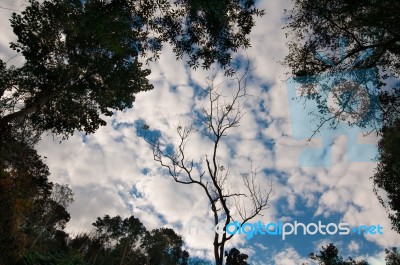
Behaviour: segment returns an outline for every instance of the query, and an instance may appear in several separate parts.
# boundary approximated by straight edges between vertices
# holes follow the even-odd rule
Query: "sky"
[[[235,57],[235,65],[244,66],[248,61],[252,71],[247,75],[248,95],[242,102],[245,112],[239,127],[230,131],[219,147],[220,161],[231,169],[230,181],[233,187],[242,187],[241,176],[253,166],[258,169],[257,179],[262,186],[272,182],[274,193],[269,199],[269,207],[251,222],[311,223],[348,223],[350,227],[378,225],[383,226],[383,234],[320,235],[287,235],[284,241],[280,235],[257,235],[250,239],[243,235],[235,235],[225,249],[235,247],[250,256],[249,264],[266,264],[287,265],[307,263],[313,264],[307,255],[332,242],[338,247],[342,256],[365,260],[373,265],[384,264],[384,248],[400,246],[400,235],[391,230],[391,225],[386,213],[373,192],[372,177],[376,164],[373,160],[378,139],[373,135],[365,137],[357,130],[350,130],[333,133],[326,130],[308,142],[307,138],[318,124],[314,121],[298,120],[305,111],[297,108],[302,105],[292,100],[290,90],[293,86],[289,69],[285,68],[281,63],[287,53],[284,23],[284,10],[290,8],[290,2],[286,0],[257,1],[258,9],[265,9],[266,14],[257,20],[250,37],[252,47],[245,52],[241,51]],[[78,132],[62,143],[53,135],[45,134],[37,147],[39,154],[47,157],[46,162],[51,172],[50,181],[68,185],[74,192],[74,202],[68,209],[72,217],[66,229],[72,236],[89,230],[97,217],[119,215],[123,217],[134,215],[149,229],[171,227],[184,238],[185,246],[191,256],[204,260],[212,260],[213,221],[207,198],[198,187],[191,185],[179,185],[154,161],[151,148],[140,136],[140,124],[149,124],[151,130],[157,130],[172,144],[177,142],[176,126],[190,123],[196,115],[195,111],[207,106],[207,99],[199,95],[199,87],[206,88],[206,81],[214,77],[216,82],[220,82],[220,90],[228,100],[236,87],[216,68],[206,71],[189,69],[183,60],[177,62],[171,48],[167,46],[158,61],[149,66],[152,72],[149,78],[154,86],[152,91],[139,93],[132,108],[117,113],[112,117],[106,118],[107,124],[91,136]],[[8,43],[15,39],[8,21],[13,10],[23,10],[26,1],[0,0],[0,57],[10,65],[23,63],[23,59],[10,49]],[[199,132],[192,135],[187,147],[188,155],[200,163],[211,150],[210,142]],[[361,161],[356,160],[363,155]]]

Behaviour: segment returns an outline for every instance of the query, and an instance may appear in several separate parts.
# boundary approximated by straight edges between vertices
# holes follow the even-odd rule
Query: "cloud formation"
[[[50,135],[43,135],[43,139],[37,147],[40,154],[48,157],[46,161],[50,168],[52,181],[69,185],[75,194],[75,203],[69,208],[72,218],[66,229],[72,233],[87,231],[96,218],[106,214],[126,217],[132,214],[143,222],[147,228],[172,227],[182,235],[191,255],[212,259],[212,220],[207,200],[199,187],[177,184],[154,162],[151,149],[137,134],[136,121],[143,120],[152,128],[161,131],[164,136],[172,142],[177,141],[176,125],[190,123],[195,115],[193,110],[206,106],[207,101],[198,97],[198,86],[205,86],[207,78],[215,76],[216,80],[223,80],[222,72],[217,69],[192,71],[181,61],[176,61],[171,48],[166,46],[159,61],[150,65],[152,72],[150,79],[155,86],[154,90],[138,94],[133,108],[117,113],[111,118],[106,118],[108,125],[99,129],[94,135],[86,135],[79,133],[60,143]],[[378,248],[400,245],[399,235],[390,230],[390,223],[384,210],[373,193],[370,177],[374,172],[375,163],[349,163],[345,160],[347,140],[345,136],[336,138],[333,147],[333,166],[329,168],[301,168],[297,163],[300,152],[308,145],[318,146],[322,142],[317,137],[310,143],[292,138],[285,82],[289,76],[280,63],[287,53],[285,32],[282,28],[284,21],[284,9],[290,7],[289,1],[259,1],[259,8],[266,9],[266,15],[258,20],[251,37],[252,46],[246,53],[242,52],[238,55],[244,64],[247,57],[253,70],[248,81],[248,96],[244,104],[246,113],[241,122],[241,126],[232,131],[220,147],[220,160],[231,167],[233,186],[238,187],[241,182],[240,173],[249,169],[250,161],[259,169],[259,178],[265,183],[273,181],[275,194],[271,201],[271,207],[258,220],[295,220],[307,213],[309,219],[334,218],[355,225],[381,224],[385,228],[383,236],[371,235],[346,241],[347,250],[352,255],[367,255],[361,251],[366,243]],[[278,265],[299,264],[310,261],[307,257],[307,251],[301,243],[295,242],[279,245],[267,244],[267,239],[258,239],[253,242],[246,241],[243,237],[236,236],[227,248],[235,246],[252,257],[252,264],[264,264],[266,253],[273,257],[271,261]],[[0,41],[0,57],[6,59],[16,55],[6,47],[14,37],[6,17],[11,16],[10,10],[1,10],[2,14]],[[191,138],[187,150],[193,158],[201,160],[211,150],[204,136],[197,134]],[[383,255],[380,251],[367,257],[371,264],[383,263]],[[221,86],[221,91],[228,96],[234,87],[230,87],[226,80]],[[0,5],[20,9],[21,5],[11,1],[1,1]],[[317,242],[311,236],[308,241]],[[19,63],[15,58],[11,63]],[[200,223],[204,227],[198,229]]]

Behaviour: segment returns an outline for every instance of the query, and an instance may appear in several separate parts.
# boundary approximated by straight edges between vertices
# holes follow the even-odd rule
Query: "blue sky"
[[[375,265],[384,264],[384,247],[400,246],[400,236],[390,229],[390,223],[385,212],[373,192],[371,177],[375,167],[375,162],[348,162],[348,134],[337,134],[328,146],[324,145],[319,134],[310,142],[294,137],[289,105],[286,82],[291,76],[280,63],[287,53],[285,33],[283,28],[284,9],[290,8],[288,1],[270,1],[258,1],[259,8],[266,9],[266,16],[259,18],[251,36],[252,47],[246,53],[238,54],[238,62],[245,63],[242,59],[248,57],[253,70],[248,77],[248,96],[243,102],[246,112],[239,127],[232,130],[220,147],[220,160],[232,169],[232,185],[239,185],[241,173],[250,168],[250,161],[259,169],[258,178],[261,184],[273,183],[275,194],[270,200],[270,207],[253,220],[266,223],[279,221],[309,223],[313,222],[334,223],[346,222],[352,226],[381,224],[384,228],[384,235],[289,236],[285,241],[278,237],[259,235],[248,241],[243,235],[236,235],[226,248],[236,247],[251,257],[250,264],[267,264],[288,265],[306,262],[312,264],[307,255],[332,241],[338,246],[342,255],[363,258]],[[174,143],[178,140],[175,129],[178,124],[188,124],[196,116],[195,111],[207,105],[207,101],[198,96],[199,87],[205,87],[207,78],[213,76],[218,81],[225,81],[220,88],[225,95],[230,96],[233,88],[218,69],[207,71],[188,69],[183,61],[176,61],[171,48],[166,47],[159,61],[150,65],[152,72],[150,79],[155,86],[154,90],[138,94],[134,107],[118,113],[107,120],[108,125],[99,129],[95,134],[87,136],[78,133],[61,144],[50,135],[45,135],[37,148],[40,154],[46,156],[52,174],[50,180],[63,184],[69,184],[75,194],[75,203],[69,207],[72,217],[67,229],[72,235],[89,230],[96,217],[106,214],[126,217],[132,214],[137,217],[150,229],[161,227],[171,227],[181,234],[191,255],[203,259],[212,259],[212,220],[206,197],[197,186],[177,185],[153,160],[151,149],[138,135],[138,123],[145,121],[151,129],[159,131],[169,142]],[[299,165],[300,153],[310,147],[317,148],[326,154],[331,150],[331,165],[326,167],[307,167]],[[8,20],[12,11],[1,10],[0,56],[4,60],[16,55],[8,48],[8,42],[14,39]],[[200,162],[210,150],[209,142],[200,134],[193,134],[187,149],[191,156]],[[372,135],[363,138],[361,133],[355,136],[358,142],[373,147],[378,140]],[[0,6],[21,10],[26,2],[1,0]],[[195,234],[190,227],[203,223],[206,228]],[[8,63],[17,64],[22,62],[22,58],[16,57]]]

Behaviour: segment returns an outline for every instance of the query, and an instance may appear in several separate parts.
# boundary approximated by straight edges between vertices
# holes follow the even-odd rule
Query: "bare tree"
[[[154,160],[167,169],[170,175],[179,184],[194,184],[200,186],[208,198],[216,226],[224,223],[222,236],[217,230],[215,233],[213,243],[215,261],[217,265],[223,265],[225,243],[234,235],[226,235],[226,226],[237,218],[241,226],[256,216],[261,215],[261,211],[268,208],[268,201],[273,191],[271,182],[263,188],[256,182],[257,171],[252,167],[248,173],[241,173],[245,192],[239,190],[234,191],[230,176],[231,172],[229,165],[224,165],[221,161],[218,148],[230,129],[238,127],[244,114],[244,106],[242,100],[246,95],[246,76],[249,71],[248,66],[243,75],[234,74],[232,81],[238,86],[230,98],[226,97],[219,91],[220,84],[215,84],[214,79],[208,81],[206,90],[209,102],[209,108],[201,111],[200,115],[201,124],[187,126],[177,125],[177,131],[180,141],[174,146],[173,150],[160,139],[150,139],[144,134],[143,139],[152,146]],[[212,149],[211,154],[206,154],[200,162],[195,162],[189,155],[185,147],[190,135],[199,131],[204,132],[211,141]],[[145,124],[142,128],[146,131],[150,128]],[[236,214],[231,210],[236,209]]]

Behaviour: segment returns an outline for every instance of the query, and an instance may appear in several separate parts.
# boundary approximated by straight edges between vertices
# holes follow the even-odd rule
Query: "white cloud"
[[[303,264],[303,263],[311,265],[316,264],[316,263],[307,258],[301,257],[294,248],[290,247],[273,256],[273,260],[275,265],[296,265]]]
[[[348,251],[353,252],[358,252],[360,247],[359,243],[355,242],[357,241],[352,240],[348,245]]]
[[[375,167],[374,163],[346,163],[347,140],[344,136],[336,138],[333,148],[333,166],[329,168],[298,168],[298,157],[307,144],[305,140],[294,140],[292,136],[285,82],[287,70],[277,62],[282,60],[287,52],[282,21],[284,8],[288,7],[290,1],[259,1],[260,8],[266,8],[266,15],[258,20],[251,37],[252,46],[247,52],[252,66],[256,67],[252,73],[253,77],[248,88],[249,96],[246,102],[246,113],[239,127],[220,146],[220,159],[231,166],[234,187],[239,188],[240,172],[248,170],[251,158],[255,167],[274,169],[286,173],[281,176],[259,174],[260,180],[266,185],[271,178],[274,182],[275,195],[270,201],[272,206],[260,220],[269,220],[279,218],[291,219],[305,209],[316,209],[315,218],[340,213],[343,220],[353,225],[368,224],[380,224],[384,226],[384,234],[365,237],[383,247],[389,247],[400,243],[399,235],[389,229],[390,225],[387,215],[373,193],[370,177]],[[212,257],[212,232],[201,230],[195,233],[192,228],[200,223],[210,230],[212,222],[206,198],[200,189],[194,186],[179,185],[161,171],[159,165],[153,161],[151,149],[144,141],[138,138],[134,127],[122,127],[115,131],[112,126],[112,120],[108,119],[108,125],[82,140],[82,135],[77,134],[60,144],[50,136],[45,136],[37,148],[39,153],[48,157],[47,162],[52,173],[51,181],[69,184],[75,194],[75,203],[70,208],[72,219],[68,226],[68,231],[80,231],[89,229],[96,218],[105,214],[126,216],[134,214],[150,229],[162,226],[171,226],[182,235],[192,256]],[[192,71],[188,71],[183,62],[176,62],[171,48],[167,47],[158,61],[151,65],[152,72],[150,79],[155,86],[154,90],[138,94],[133,108],[116,114],[113,118],[118,123],[133,123],[139,119],[145,120],[152,129],[160,129],[171,142],[178,140],[174,128],[178,123],[184,124],[190,121],[193,109],[207,106],[205,102],[194,98],[193,81],[204,86],[207,76],[217,75],[217,80],[222,80],[221,72]],[[5,46],[14,37],[7,21],[9,11],[3,11],[0,35],[0,58],[8,58],[14,54]],[[287,248],[273,256],[274,264],[285,265],[307,263],[311,264],[309,259],[300,256],[294,248]],[[186,149],[194,159],[201,159],[210,149],[202,135],[193,135]],[[254,246],[246,245],[248,251],[255,254],[270,251],[258,244]],[[278,212],[279,199],[287,200],[289,212],[284,213]],[[358,251],[359,245],[356,241],[350,241],[348,251]],[[382,261],[383,255],[367,258],[374,265]],[[274,148],[270,151],[262,142],[270,138]],[[232,243],[244,246],[244,238],[236,237]],[[318,146],[322,141],[316,137],[308,146]],[[9,4],[16,8],[20,6],[11,1],[2,1],[2,5]],[[129,194],[134,186],[141,195],[135,196]],[[220,87],[224,93],[231,92],[225,83]],[[267,122],[269,127],[260,126],[260,121]],[[143,168],[150,170],[147,174],[142,173]],[[268,85],[268,93],[261,89]],[[267,112],[261,112],[263,106]]]

